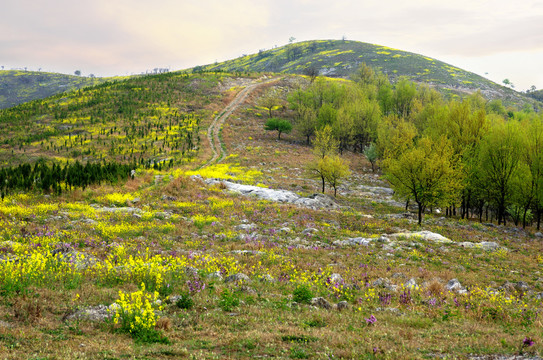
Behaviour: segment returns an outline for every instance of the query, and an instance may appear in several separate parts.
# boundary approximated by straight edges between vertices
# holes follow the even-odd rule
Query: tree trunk
[[[420,202],[417,202],[418,208],[418,223],[420,227],[422,220],[422,206]]]
[[[405,207],[405,211],[408,211],[409,201],[411,200],[407,199]]]
[[[280,140],[281,131],[278,131],[278,140]]]
[[[322,192],[324,195],[325,191],[325,180],[324,176],[321,176],[322,182]]]

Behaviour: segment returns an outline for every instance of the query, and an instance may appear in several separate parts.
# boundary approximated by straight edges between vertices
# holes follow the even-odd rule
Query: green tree
[[[323,171],[324,177],[328,183],[334,190],[334,197],[338,196],[337,195],[337,188],[341,183],[342,180],[350,175],[349,167],[347,162],[337,155],[333,156],[327,156],[323,159],[320,160],[322,163],[321,167]]]
[[[298,110],[298,116],[297,121],[295,125],[296,130],[304,137],[306,138],[306,144],[309,145],[310,143],[310,139],[315,133],[317,122],[316,112],[312,108],[302,105]]]
[[[460,178],[452,147],[447,139],[443,137],[436,141],[431,138],[425,137],[419,140],[416,145],[411,147],[395,156],[386,157],[382,163],[386,178],[391,184],[397,195],[406,198],[412,198],[418,205],[418,224],[422,223],[422,214],[425,208],[448,203],[452,197],[455,197],[460,188]]]
[[[258,101],[258,106],[259,106],[267,110],[268,110],[269,118],[272,118],[272,110],[273,110],[279,107],[281,103],[280,97],[278,95],[275,91],[267,91]]]
[[[364,150],[363,154],[365,155],[367,159],[370,163],[372,167],[372,172],[376,171],[375,170],[375,164],[378,158],[378,154],[377,147],[375,143],[371,143],[364,148]]]
[[[272,118],[265,122],[265,130],[270,131],[278,131],[278,140],[280,140],[281,133],[290,133],[292,129],[292,124],[288,121],[284,119]]]
[[[488,188],[490,199],[495,205],[497,212],[498,224],[505,223],[506,208],[511,202],[514,191],[514,181],[520,162],[522,156],[521,151],[521,142],[519,124],[515,121],[506,122],[502,119],[501,121],[495,121],[493,126],[489,130],[487,134],[482,138],[480,146],[478,167],[483,181]]]

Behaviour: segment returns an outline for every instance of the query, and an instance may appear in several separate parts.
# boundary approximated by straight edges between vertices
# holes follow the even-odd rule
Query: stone
[[[543,300],[543,292],[537,294],[536,293],[535,298],[539,300]]]
[[[358,237],[356,238],[348,238],[344,240],[337,240],[333,242],[333,245],[338,246],[360,246],[358,245],[368,246],[372,241],[377,239],[366,238]]]
[[[109,306],[103,305],[91,306],[77,311],[65,317],[65,320],[86,320],[95,322],[99,322],[104,321],[111,318],[117,309],[119,305],[115,303]]]
[[[249,282],[251,281],[249,277],[246,275],[242,273],[239,273],[231,275],[227,277],[226,277],[225,281],[226,283],[233,282]]]
[[[271,275],[267,274],[260,276],[259,279],[261,282],[266,282],[271,283],[269,282],[274,282],[275,280]]]
[[[459,291],[466,290],[456,278],[448,281],[449,282],[445,285],[445,289],[449,291]]]
[[[339,208],[335,201],[331,196],[320,194],[315,194],[308,197],[302,197],[292,191],[284,190],[278,190],[249,185],[238,184],[228,181],[213,179],[208,179],[204,181],[209,185],[222,184],[227,189],[245,196],[253,196],[263,200],[266,200],[275,202],[290,203],[299,206],[314,209],[328,209]]]
[[[338,302],[336,306],[336,309],[340,311],[348,309],[349,306],[347,301],[340,301],[342,302]]]
[[[209,273],[207,276],[208,279],[221,281],[223,280],[223,276],[221,275],[220,271],[216,271],[216,272]]]
[[[488,251],[494,251],[500,248],[500,246],[495,242],[481,242],[479,245],[483,250]]]
[[[418,287],[417,283],[416,285],[416,280],[413,278],[410,279],[410,280],[403,284],[406,289],[417,289]]]
[[[429,241],[442,244],[446,244],[453,243],[453,241],[439,234],[428,231],[421,231],[417,232],[405,232],[393,234],[388,237],[397,239],[401,237],[410,240],[420,240]]]
[[[524,281],[520,281],[516,283],[515,282],[514,286],[517,291],[520,292],[524,293],[530,290],[530,286],[525,282]]]
[[[318,232],[320,230],[313,228],[307,228],[302,231],[302,235],[306,235],[306,236],[314,234]]]
[[[236,226],[235,227],[236,230],[249,231],[255,230],[257,229],[257,225],[253,223],[249,224],[240,224]]]
[[[538,232],[534,234],[534,236],[539,238],[543,238],[543,234],[542,232]]]
[[[178,198],[174,196],[164,195],[160,198],[164,201],[176,201],[177,199]]]
[[[329,276],[330,282],[334,284],[337,283],[343,283],[344,281],[340,274],[334,273]]]
[[[278,232],[281,233],[287,233],[291,232],[291,229],[287,227],[283,227],[279,229]]]
[[[332,305],[327,300],[322,297],[314,297],[316,298],[312,298],[310,304],[317,307],[327,309],[327,310],[332,309]]]

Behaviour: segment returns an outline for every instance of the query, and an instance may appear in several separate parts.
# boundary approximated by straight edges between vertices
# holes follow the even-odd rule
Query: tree
[[[280,140],[281,133],[290,133],[292,129],[292,124],[288,121],[283,119],[271,118],[265,124],[265,130],[270,131],[278,131],[278,140]]]
[[[450,143],[444,136],[436,141],[427,137],[421,138],[416,144],[396,156],[387,157],[382,161],[386,179],[390,182],[397,195],[415,200],[418,207],[418,224],[422,223],[422,212],[428,207],[445,204],[453,197],[455,197],[460,188],[460,176]]]
[[[306,144],[309,145],[310,143],[310,137],[314,135],[317,122],[316,121],[316,112],[312,109],[306,106],[302,105],[298,110],[298,115],[299,113],[298,119],[295,125],[296,128],[299,133],[306,138]]]
[[[363,153],[371,164],[373,173],[375,170],[374,166],[378,158],[378,152],[375,143],[371,143],[371,144],[366,146]]]
[[[275,91],[269,91],[265,94],[259,99],[258,104],[259,106],[268,110],[269,118],[272,118],[272,110],[280,105],[280,100],[278,96]]]
[[[324,177],[328,183],[334,190],[334,197],[338,196],[337,195],[337,188],[341,183],[344,178],[350,176],[349,164],[337,155],[333,156],[327,156],[323,159],[321,159],[322,164],[321,167],[322,168]]]
[[[309,65],[311,66],[307,66],[304,71],[304,74],[310,78],[310,83],[312,84],[319,74],[319,71],[317,67],[313,65]]]
[[[80,70],[76,70],[75,72],[74,70],[74,74],[77,76],[80,76],[81,75],[81,71]]]
[[[316,137],[313,142],[314,148],[313,153],[319,158],[323,158],[328,155],[333,155],[337,154],[338,149],[339,145],[338,141],[334,138],[332,130],[330,126],[325,126],[316,132]]]
[[[500,122],[496,119],[486,135],[482,138],[480,146],[478,167],[483,180],[488,190],[490,199],[494,204],[497,210],[498,224],[505,223],[506,209],[511,202],[514,189],[514,181],[522,155],[521,154],[521,142],[519,124],[515,121],[505,122],[502,118]]]

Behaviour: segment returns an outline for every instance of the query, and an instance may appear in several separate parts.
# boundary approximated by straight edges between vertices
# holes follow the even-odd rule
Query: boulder
[[[420,240],[429,241],[437,243],[446,244],[453,243],[453,241],[439,234],[428,231],[421,231],[417,232],[406,232],[393,234],[388,237],[397,239],[401,237],[410,240]]]
[[[242,273],[239,273],[231,275],[227,277],[226,277],[225,281],[226,283],[235,282],[249,282],[251,281],[249,277],[246,275]]]
[[[316,297],[311,299],[311,305],[321,308],[328,309],[326,310],[332,309],[332,304],[322,297]]]
[[[418,287],[418,286],[415,279],[413,278],[410,279],[410,280],[403,284],[406,289],[417,289]]]
[[[356,238],[348,238],[344,240],[337,240],[333,242],[333,245],[338,246],[356,246],[360,245],[367,246],[371,243],[372,240],[377,240],[375,239],[358,237]]]
[[[65,317],[65,320],[86,320],[95,322],[99,322],[104,321],[111,318],[119,306],[115,303],[109,306],[104,305],[90,306],[79,310]]]
[[[454,291],[458,292],[465,291],[465,289],[457,279],[452,279],[448,281],[449,282],[445,285],[445,289],[449,291]]]
[[[348,309],[349,306],[347,301],[341,301],[336,304],[336,309],[340,311]]]

